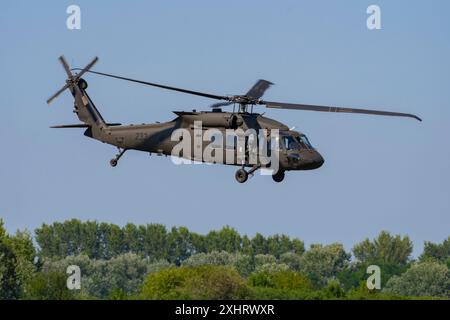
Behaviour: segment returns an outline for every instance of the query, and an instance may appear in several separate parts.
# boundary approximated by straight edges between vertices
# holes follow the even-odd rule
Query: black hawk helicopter
[[[222,132],[229,129],[253,129],[257,130],[264,129],[268,132],[275,129],[279,131],[278,158],[278,170],[272,174],[273,181],[280,182],[284,179],[285,171],[298,170],[310,170],[320,168],[325,161],[320,154],[310,143],[304,134],[290,129],[285,124],[253,112],[253,106],[264,105],[268,108],[317,111],[407,117],[422,121],[419,117],[413,114],[374,110],[276,102],[261,100],[262,96],[272,83],[265,80],[259,80],[245,95],[222,96],[158,84],[90,70],[98,60],[97,56],[83,69],[76,68],[71,69],[62,55],[59,59],[67,75],[67,79],[65,85],[51,97],[47,100],[48,104],[68,88],[74,98],[74,111],[82,123],[78,124],[53,126],[50,128],[86,128],[84,135],[91,138],[116,146],[120,152],[110,162],[111,167],[115,167],[124,153],[129,150],[136,150],[163,155],[171,155],[174,147],[180,141],[172,141],[171,136],[174,131],[181,128],[193,131],[195,122],[200,120],[204,129],[213,128]],[[171,121],[153,124],[125,125],[118,123],[107,123],[103,118],[86,91],[88,84],[82,77],[86,73],[90,73],[198,96],[214,99],[222,101],[211,105],[212,111],[174,111],[177,117]],[[238,182],[243,183],[257,170],[268,166],[260,161],[251,164],[245,155],[243,161],[231,163],[240,167],[237,171],[235,177]],[[179,157],[195,160],[191,154],[180,153]],[[225,112],[220,108],[233,105],[233,112]],[[200,146],[202,150],[207,146],[207,141],[203,141]],[[235,145],[233,151],[235,160],[237,151]],[[237,104],[239,110],[234,110]],[[220,146],[225,149],[223,142]]]

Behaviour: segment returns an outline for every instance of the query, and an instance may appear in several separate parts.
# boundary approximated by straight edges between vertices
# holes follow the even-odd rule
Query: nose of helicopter
[[[324,159],[319,152],[315,151],[315,154],[313,158],[313,163],[316,169],[321,167],[323,165],[324,161]]]
[[[323,164],[324,163],[324,159],[321,155],[320,153],[315,150],[311,152],[310,152],[309,156],[306,159],[306,165],[307,169],[316,169],[320,168]]]

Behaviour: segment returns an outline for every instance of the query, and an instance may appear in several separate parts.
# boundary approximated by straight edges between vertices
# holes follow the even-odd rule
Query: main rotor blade
[[[175,87],[168,86],[150,82],[138,80],[110,74],[100,72],[92,71],[84,71],[87,72],[104,76],[133,82],[165,89],[184,93],[200,96],[213,99],[222,100],[230,100],[230,97],[224,96],[215,95],[201,92],[184,89]],[[74,69],[72,70],[81,70],[78,68]]]
[[[266,80],[260,79],[254,85],[246,94],[246,96],[252,97],[255,98],[261,98],[264,94],[265,92],[273,83]]]
[[[57,97],[69,87],[69,85],[67,84],[65,85],[52,96],[47,100],[47,104],[49,104]]]
[[[423,120],[417,116],[413,114],[395,112],[375,110],[363,109],[349,108],[326,106],[312,105],[300,104],[296,104],[275,102],[265,101],[260,101],[259,104],[265,104],[267,108],[285,109],[304,110],[326,112],[356,113],[362,114],[377,115],[391,116],[408,117],[413,118],[419,121]]]
[[[85,72],[89,71],[98,60],[98,59],[97,55],[82,71],[77,74],[77,78],[80,78]]]
[[[235,102],[217,102],[219,103],[215,103],[209,106],[211,108],[217,108],[225,106],[231,105]]]

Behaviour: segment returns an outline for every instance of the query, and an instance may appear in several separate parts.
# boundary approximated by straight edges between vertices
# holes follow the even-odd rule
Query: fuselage
[[[274,133],[275,129],[278,133],[277,149],[267,151],[268,153],[277,152],[280,170],[309,170],[318,168],[323,165],[324,160],[317,150],[310,144],[306,136],[300,132],[291,130],[284,124],[256,113],[240,113],[205,111],[193,112],[173,112],[178,116],[171,121],[160,123],[148,124],[111,126],[94,133],[87,129],[86,135],[123,149],[131,149],[166,155],[173,155],[192,160],[244,166],[253,166],[248,151],[244,159],[239,158],[239,147],[237,142],[229,143],[230,132],[240,132],[246,134],[252,129],[258,132]],[[180,144],[180,139],[174,138],[175,132],[180,129],[190,136],[191,152],[173,153],[175,147]],[[208,148],[222,149],[222,158],[215,156],[214,160],[199,158],[195,154],[195,148],[200,148],[202,156],[208,149]],[[247,137],[245,141],[245,148],[250,144]],[[273,144],[268,143],[267,150],[273,148]],[[231,154],[233,161],[225,159]],[[257,164],[261,165],[262,161],[257,160]],[[198,137],[201,131],[202,137]],[[217,152],[213,150],[213,155]]]

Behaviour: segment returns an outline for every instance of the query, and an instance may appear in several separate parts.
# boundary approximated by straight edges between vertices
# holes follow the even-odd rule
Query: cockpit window
[[[312,149],[313,148],[307,137],[304,135],[300,135],[302,136],[297,137],[297,140],[304,146],[308,149]]]
[[[292,136],[283,136],[283,140],[284,146],[285,146],[287,150],[297,150],[301,149],[301,146],[297,140]]]

